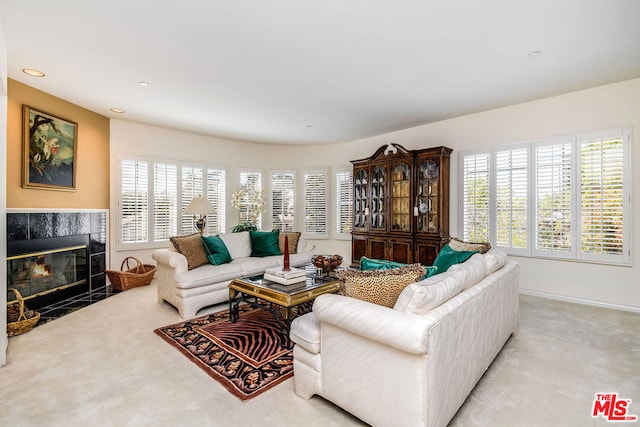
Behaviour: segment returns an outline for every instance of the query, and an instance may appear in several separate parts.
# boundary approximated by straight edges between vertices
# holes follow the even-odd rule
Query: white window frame
[[[242,174],[254,174],[259,175],[259,181],[260,185],[259,188],[254,188],[255,191],[259,191],[262,195],[264,201],[265,195],[264,188],[265,176],[264,171],[259,169],[251,169],[240,168],[238,171],[238,180],[240,187],[242,190],[246,189],[247,184],[243,183]],[[265,216],[266,216],[264,211],[258,215],[258,217],[256,225],[260,231],[264,228],[262,228]],[[236,209],[238,216],[237,220],[239,224],[239,222],[243,222],[241,213],[242,211],[242,206],[240,209]]]
[[[459,189],[461,196],[459,200],[459,228],[461,236],[465,234],[464,199],[464,158],[486,153],[490,156],[489,161],[490,176],[489,189],[490,222],[488,227],[490,241],[495,244],[497,235],[496,180],[497,172],[496,161],[497,153],[526,147],[528,168],[527,179],[527,249],[504,247],[510,255],[627,266],[631,266],[632,208],[630,196],[632,192],[631,169],[631,132],[629,128],[615,128],[583,133],[568,136],[548,138],[480,149],[465,150],[459,154]],[[583,233],[580,190],[581,164],[581,141],[599,138],[605,139],[614,138],[621,138],[623,147],[623,177],[622,214],[623,226],[621,255],[601,254],[594,254],[582,251],[581,238]],[[570,198],[571,214],[571,249],[567,251],[542,250],[536,248],[536,161],[535,156],[536,148],[561,143],[572,143],[570,164],[571,172],[571,194]]]
[[[302,212],[300,217],[302,223],[302,233],[305,238],[314,239],[329,239],[329,217],[330,219],[329,210],[329,175],[327,169],[313,169],[311,170],[305,170],[301,172],[302,186],[302,200],[303,202],[301,208]],[[316,214],[307,210],[307,202],[312,193],[307,187],[307,177],[311,175],[318,176],[323,176],[325,182],[324,195],[314,202],[319,204],[321,210],[323,207],[324,223],[324,229],[315,231],[307,229],[307,215]],[[320,227],[322,223],[317,223],[315,227]]]
[[[335,217],[334,231],[336,240],[351,240],[351,235],[353,216],[353,207],[354,203],[353,196],[353,168],[339,168],[335,170],[334,179],[334,194],[335,206],[334,219]],[[338,177],[346,173],[350,177],[348,180],[349,184],[345,195],[341,189],[341,178]],[[346,218],[341,217],[341,206],[343,204],[348,207],[348,213]],[[343,232],[344,227],[348,227],[348,232]]]
[[[270,195],[269,199],[270,213],[270,221],[272,229],[278,228],[282,231],[297,231],[299,226],[298,222],[299,212],[296,206],[297,192],[297,175],[295,170],[271,170],[269,173],[269,183]],[[276,213],[273,197],[274,193],[274,175],[285,175],[290,173],[292,176],[292,180],[293,208],[292,212],[294,217],[291,226],[291,230],[277,227],[279,226],[274,223],[273,219]]]
[[[175,214],[176,218],[176,229],[171,235],[189,234],[194,232],[192,215],[183,215],[184,204],[182,200],[183,194],[182,181],[183,167],[200,168],[203,174],[203,194],[206,194],[207,184],[207,175],[210,170],[224,171],[224,193],[221,197],[218,206],[212,205],[218,209],[218,227],[217,231],[211,227],[214,221],[208,221],[206,233],[211,234],[225,231],[226,221],[227,178],[228,172],[226,168],[188,162],[180,162],[169,160],[138,156],[132,156],[124,154],[118,154],[117,189],[118,211],[117,215],[118,239],[116,247],[117,251],[148,249],[166,247],[168,239],[156,239],[154,231],[154,197],[155,193],[154,182],[154,168],[156,164],[175,165],[177,169],[176,198]],[[122,242],[122,221],[123,217],[122,206],[122,161],[147,162],[147,240],[133,243]]]

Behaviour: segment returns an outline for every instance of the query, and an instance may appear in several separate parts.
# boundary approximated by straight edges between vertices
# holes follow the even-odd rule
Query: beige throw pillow
[[[284,254],[284,247],[285,235],[288,236],[288,244],[289,254],[297,254],[297,249],[298,243],[302,232],[280,232],[279,235],[279,242],[278,240],[280,252]]]
[[[395,269],[383,270],[369,270],[365,271],[343,270],[336,273],[337,277],[343,282],[343,289],[346,296],[381,305],[391,308],[395,304],[398,297],[405,287],[415,282],[425,275],[425,268],[419,264],[414,264]]]
[[[200,233],[195,233],[190,235],[171,237],[170,240],[177,251],[186,257],[188,265],[188,269],[190,270],[204,264],[209,263],[205,252]]]

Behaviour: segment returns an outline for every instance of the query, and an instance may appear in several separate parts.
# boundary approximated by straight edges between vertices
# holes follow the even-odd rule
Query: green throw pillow
[[[467,260],[473,255],[480,251],[457,251],[453,249],[447,244],[440,251],[434,262],[434,266],[437,267],[437,271],[433,274],[440,274],[446,272],[451,266],[456,264],[461,263]]]
[[[363,256],[360,260],[360,270],[385,270],[402,267],[408,265],[406,264],[400,263],[386,260],[372,259]],[[434,266],[423,266],[426,270],[426,275],[419,280],[422,280],[428,278],[435,274],[438,268]]]
[[[279,230],[275,230],[270,232],[250,231],[251,247],[251,257],[263,257],[282,254],[279,248]]]
[[[225,244],[219,235],[214,236],[201,236],[206,255],[209,263],[215,265],[219,265],[231,262],[232,258]]]
[[[360,258],[360,270],[385,270],[402,267],[408,265],[401,263],[385,260],[373,259],[368,258],[364,256]]]

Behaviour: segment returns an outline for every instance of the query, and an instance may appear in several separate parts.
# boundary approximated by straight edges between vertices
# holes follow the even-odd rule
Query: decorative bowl
[[[312,259],[312,263],[316,268],[321,269],[325,273],[334,271],[337,267],[341,265],[343,261],[343,257],[339,255],[315,255]]]

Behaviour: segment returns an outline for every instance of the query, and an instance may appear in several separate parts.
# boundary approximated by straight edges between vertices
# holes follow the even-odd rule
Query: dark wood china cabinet
[[[383,259],[403,263],[419,263],[431,266],[440,249],[449,240],[449,164],[451,149],[443,146],[418,150],[407,150],[399,144],[390,144],[381,147],[369,158],[352,161],[354,200],[352,239],[352,267],[358,267],[361,256],[376,259]]]

